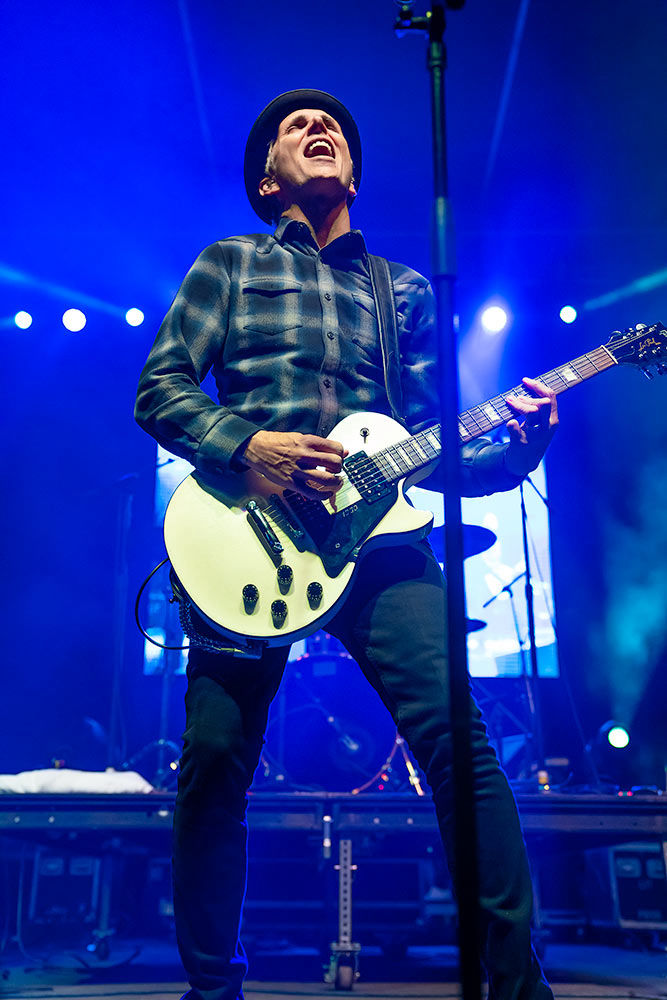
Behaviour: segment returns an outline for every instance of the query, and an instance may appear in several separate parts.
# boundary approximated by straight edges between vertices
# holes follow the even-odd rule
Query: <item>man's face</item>
[[[273,184],[265,178],[260,185],[260,191],[264,194],[277,194],[290,203],[306,186],[310,195],[332,193],[336,192],[344,196],[356,194],[353,184],[353,167],[347,142],[337,121],[325,112],[312,109],[304,109],[293,112],[284,118],[279,126],[272,152],[274,175]]]

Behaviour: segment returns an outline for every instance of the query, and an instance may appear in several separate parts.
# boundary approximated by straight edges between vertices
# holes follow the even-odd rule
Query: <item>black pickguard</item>
[[[329,514],[320,501],[309,501],[296,492],[284,491],[283,497],[312,540],[328,576],[336,577],[351,558],[356,559],[356,550],[396,502],[398,494],[395,484],[388,493],[371,503],[361,500],[333,515]]]

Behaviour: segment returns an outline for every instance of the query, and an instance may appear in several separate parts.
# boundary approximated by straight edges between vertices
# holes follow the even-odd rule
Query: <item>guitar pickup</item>
[[[248,522],[276,565],[279,565],[282,559],[283,546],[256,501],[250,500],[245,507]]]

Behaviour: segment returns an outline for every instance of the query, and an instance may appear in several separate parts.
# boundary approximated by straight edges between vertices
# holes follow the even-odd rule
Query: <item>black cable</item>
[[[183,651],[188,649],[190,646],[174,646],[162,644],[149,635],[143,627],[140,620],[139,613],[139,606],[141,598],[146,587],[155,574],[168,562],[170,558],[166,557],[159,563],[158,563],[142,583],[138,591],[134,607],[135,617],[135,621],[140,632],[144,638],[152,644],[163,650]]]

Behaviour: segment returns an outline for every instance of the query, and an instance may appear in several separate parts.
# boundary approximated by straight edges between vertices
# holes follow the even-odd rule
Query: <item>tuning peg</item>
[[[659,363],[656,368],[657,372],[659,375],[663,375],[667,373],[667,364],[665,363]]]
[[[643,323],[639,323],[633,328],[637,331],[641,331],[645,329],[647,329],[647,325]]]
[[[642,372],[647,379],[652,380],[653,380],[654,376],[653,372],[647,368],[642,368]]]

